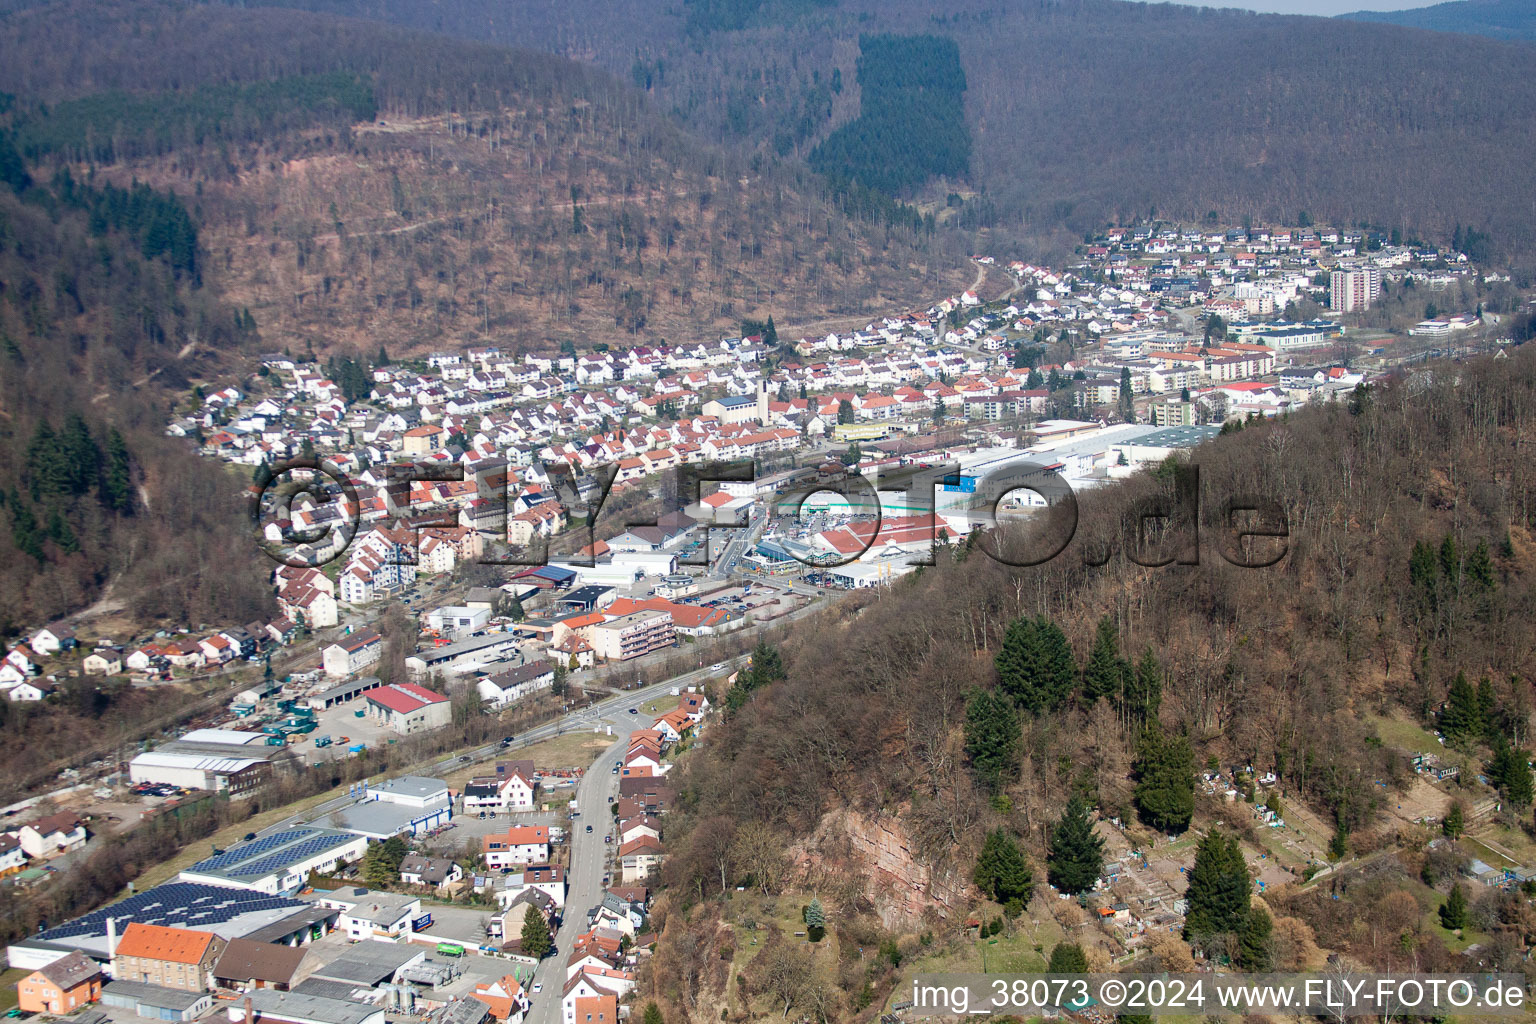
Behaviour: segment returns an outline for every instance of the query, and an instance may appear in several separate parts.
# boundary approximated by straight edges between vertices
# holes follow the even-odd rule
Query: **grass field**
[[[1364,720],[1374,728],[1383,743],[1408,753],[1437,752],[1455,761],[1454,753],[1443,747],[1434,735],[1417,724],[1399,716],[1383,716],[1367,715]]]
[[[1065,937],[1062,928],[1037,900],[1008,930],[984,939],[967,939],[927,956],[917,956],[903,964],[901,977],[893,991],[892,1000],[903,999],[902,993],[910,991],[913,977],[925,973],[1034,973],[1044,971],[1051,951]],[[988,918],[997,916],[994,910],[980,916]]]
[[[9,968],[0,973],[0,1013],[10,1010],[18,1005],[17,983],[31,972],[16,968]]]

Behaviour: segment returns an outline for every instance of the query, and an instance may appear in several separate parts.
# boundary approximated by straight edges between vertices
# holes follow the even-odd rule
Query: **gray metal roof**
[[[370,792],[384,792],[419,798],[425,798],[446,792],[447,784],[442,780],[435,778],[407,775],[390,779],[376,786],[370,787]]]
[[[288,1019],[297,1018],[310,1021],[322,1021],[326,1024],[361,1024],[382,1012],[378,1007],[346,1000],[295,992],[281,992],[269,989],[256,989],[248,994],[257,1013]]]
[[[1135,438],[1131,443],[1146,447],[1189,448],[1211,439],[1219,434],[1221,427],[1217,425],[1206,425],[1202,426],[1172,426],[1158,429],[1143,436]]]
[[[110,997],[129,998],[140,1004],[179,1011],[185,1011],[210,995],[205,992],[184,991],[151,984],[121,980],[113,980],[103,987],[103,999]]]
[[[406,964],[426,955],[425,947],[369,940],[353,945],[337,960],[313,972],[312,977],[371,987],[389,979]]]
[[[418,818],[441,811],[442,807],[425,809],[383,801],[369,801],[340,809],[316,819],[312,824],[322,828],[339,830],[359,835],[388,838],[408,830]]]

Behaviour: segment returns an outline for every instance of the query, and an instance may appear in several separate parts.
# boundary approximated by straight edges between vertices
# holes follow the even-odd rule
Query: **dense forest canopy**
[[[965,77],[958,46],[952,39],[934,36],[861,35],[857,74],[861,105],[858,117],[834,130],[809,156],[811,167],[835,180],[849,180],[875,190],[898,195],[935,177],[961,178],[969,169],[971,143],[964,110]]]
[[[478,0],[445,0],[427,6],[405,0],[270,0],[278,5],[355,16],[590,59],[644,88],[658,107],[706,138],[738,149],[802,157],[861,113],[855,86],[861,34],[944,35],[958,43],[966,81],[966,120],[972,139],[970,182],[987,193],[975,211],[990,227],[1036,240],[1064,227],[1078,234],[1109,219],[1159,214],[1176,218],[1289,222],[1300,209],[1336,223],[1397,226],[1433,239],[1447,239],[1457,222],[1492,234],[1500,256],[1526,254],[1536,245],[1536,217],[1522,200],[1536,187],[1536,171],[1520,155],[1536,103],[1526,47],[1489,40],[1443,38],[1386,25],[1099,0],[998,5],[987,0],[960,0],[938,9],[917,0],[843,0],[836,4],[701,3],[660,9],[613,0],[528,0],[510,20]]]
[[[137,95],[117,90],[88,95],[24,114],[17,119],[16,133],[20,150],[31,161],[53,156],[76,162],[109,163],[168,153],[178,149],[272,137],[292,129],[327,123],[342,127],[374,118],[376,107],[372,80],[354,73],[340,71],[240,84],[220,84],[175,91]]]

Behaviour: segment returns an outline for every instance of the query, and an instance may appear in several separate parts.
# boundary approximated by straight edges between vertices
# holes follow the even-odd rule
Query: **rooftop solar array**
[[[353,840],[354,836],[323,833],[293,846],[286,847],[265,857],[237,866],[228,872],[229,876],[238,878],[257,877],[275,871],[287,865],[310,857]]]
[[[200,861],[185,870],[184,876],[210,875],[228,879],[235,884],[245,884],[243,880],[254,879],[280,871],[324,852],[356,841],[356,836],[336,830],[304,825],[239,844],[223,852]]]
[[[188,870],[196,872],[215,871],[262,854],[304,837],[311,835],[315,830],[308,828],[300,828],[281,832],[247,842],[243,842],[221,853],[197,862]]]
[[[114,919],[117,933],[121,935],[129,922],[187,927],[208,928],[247,913],[271,910],[301,910],[307,906],[302,902],[255,892],[187,882],[170,882],[120,901],[42,933],[35,937],[46,942],[85,935],[105,935],[107,918]]]

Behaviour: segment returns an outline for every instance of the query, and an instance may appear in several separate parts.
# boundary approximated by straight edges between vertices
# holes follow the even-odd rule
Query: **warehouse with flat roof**
[[[13,943],[6,949],[10,966],[34,970],[74,950],[104,963],[110,960],[114,941],[133,922],[210,931],[226,939],[245,937],[271,943],[301,943],[328,931],[340,913],[291,898],[242,889],[180,881],[173,881],[129,896],[107,906]]]
[[[367,839],[359,834],[305,825],[283,830],[239,844],[193,864],[177,876],[184,881],[247,889],[273,894],[298,891],[311,871],[329,874],[340,865],[361,858],[366,849]]]
[[[407,668],[418,676],[434,672],[457,674],[468,672],[504,659],[508,654],[515,651],[518,645],[517,637],[511,631],[469,638],[454,643],[423,649],[405,659]]]

